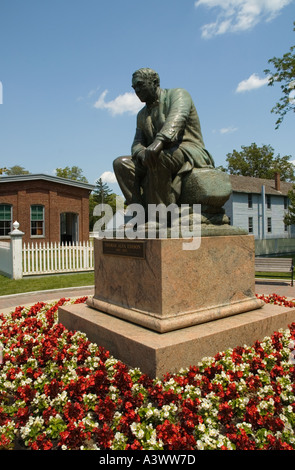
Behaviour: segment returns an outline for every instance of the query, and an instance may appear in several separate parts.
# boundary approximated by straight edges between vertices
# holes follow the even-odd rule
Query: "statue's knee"
[[[121,164],[122,157],[117,157],[113,162],[113,167],[116,172],[117,167],[118,168],[120,168],[122,163]]]
[[[163,152],[161,152],[158,157],[157,162],[158,165],[167,169],[169,169],[171,165],[171,161],[169,157]]]
[[[120,156],[121,157],[117,157],[113,162],[113,166],[115,173],[123,169],[121,168],[125,168],[129,166],[129,163],[130,157]]]

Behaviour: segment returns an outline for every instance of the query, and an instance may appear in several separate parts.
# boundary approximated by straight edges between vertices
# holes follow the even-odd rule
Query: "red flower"
[[[52,379],[50,383],[44,385],[44,393],[52,399],[56,397],[62,390],[64,384],[60,381],[55,380],[57,379]]]
[[[51,450],[53,446],[52,442],[48,439],[47,438],[45,434],[40,434],[36,439],[34,442],[30,441],[29,444],[32,450]]]
[[[114,434],[112,430],[108,425],[107,423],[104,423],[102,428],[95,428],[93,431],[93,436],[95,440],[98,444],[100,448],[105,449],[107,449],[111,447],[114,438]]]
[[[30,416],[30,411],[29,407],[25,407],[23,408],[19,408],[16,414],[16,426],[17,428],[25,425],[28,420]]]
[[[65,406],[63,411],[64,413],[65,418],[69,421],[73,420],[78,421],[82,420],[84,416],[84,409],[80,404],[76,402],[72,403],[71,401],[68,401]]]
[[[221,403],[219,406],[218,419],[224,424],[230,423],[233,417],[234,413],[232,408],[231,405],[226,402],[225,403]]]
[[[246,411],[244,417],[244,421],[248,422],[248,423],[252,424],[253,428],[256,429],[262,426],[263,424],[263,418],[261,417],[256,405],[256,400],[254,399],[250,399],[246,407]]]
[[[164,450],[194,450],[196,445],[196,441],[192,435],[188,433],[178,425],[174,424],[167,420],[165,420],[163,424],[157,426],[156,431],[157,429],[157,437],[163,441],[164,446]]]
[[[247,434],[244,429],[239,429],[238,433],[227,434],[227,436],[231,441],[231,442],[235,444],[236,448],[236,450],[254,450],[256,449],[256,445],[254,440],[249,436]]]
[[[4,410],[0,405],[0,426],[1,426],[5,425],[8,420],[8,417],[6,412],[4,412]]]
[[[285,375],[285,374],[284,370],[282,366],[274,365],[270,373],[271,377],[275,379],[276,377],[280,377]]]
[[[88,439],[90,439],[90,433],[85,432],[85,428],[82,422],[75,424],[72,420],[68,425],[65,431],[60,433],[60,439],[58,443],[59,446],[66,446],[70,450],[78,450],[81,446],[85,444]]]
[[[112,420],[117,407],[116,403],[112,401],[110,397],[107,396],[105,399],[99,399],[99,404],[95,406],[94,410],[97,415],[99,420],[102,421],[107,422],[111,422]]]
[[[29,403],[32,401],[36,394],[36,390],[31,388],[29,385],[24,385],[26,386],[22,386],[18,387],[17,392],[17,396],[23,400],[27,403]]]

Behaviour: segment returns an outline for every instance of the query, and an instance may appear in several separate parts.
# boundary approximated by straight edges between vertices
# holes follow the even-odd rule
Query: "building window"
[[[251,210],[253,206],[252,195],[252,194],[248,194],[248,208],[251,208]]]
[[[253,217],[249,217],[248,220],[248,229],[249,233],[253,233]]]
[[[8,204],[0,204],[0,236],[8,236],[12,229],[12,206]]]
[[[267,232],[270,233],[272,232],[272,222],[270,217],[268,217],[267,220]]]
[[[267,209],[271,209],[271,197],[270,195],[266,195],[266,203]]]
[[[32,205],[31,208],[31,236],[44,236],[44,207],[41,205]]]
[[[284,197],[284,209],[287,210],[288,208],[288,197]]]

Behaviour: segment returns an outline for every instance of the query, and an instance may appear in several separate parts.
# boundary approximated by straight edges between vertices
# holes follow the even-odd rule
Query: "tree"
[[[83,176],[83,170],[81,169],[77,166],[72,166],[71,168],[68,166],[64,168],[56,168],[56,176],[65,178],[86,183],[88,183],[88,182],[85,176]]]
[[[292,190],[288,192],[289,203],[288,210],[284,217],[284,222],[286,225],[290,225],[295,224],[295,185],[294,185]]]
[[[271,112],[280,115],[276,122],[276,129],[278,129],[286,114],[293,109],[295,113],[294,96],[290,96],[290,94],[295,88],[295,52],[294,54],[295,46],[291,46],[290,51],[286,53],[280,58],[274,57],[267,62],[274,66],[275,70],[273,73],[268,68],[264,71],[269,77],[269,85],[272,86],[276,83],[281,83],[282,96],[279,101],[272,109]],[[293,29],[295,32],[295,21]]]
[[[294,172],[294,165],[289,160],[292,156],[284,156],[282,157],[278,154],[275,158],[274,153],[274,149],[269,145],[263,145],[262,147],[258,147],[254,142],[249,146],[241,146],[242,151],[233,150],[233,152],[228,154],[226,160],[228,163],[227,171],[233,175],[239,175],[270,179],[274,178],[275,173],[280,173],[281,181],[293,181],[295,177]]]
[[[111,191],[107,184],[103,182],[103,181],[100,177],[96,182],[96,186],[93,192],[90,196],[89,201],[89,223],[90,231],[92,230],[94,225],[95,221],[101,218],[93,216],[93,211],[95,206],[99,204],[108,204],[112,209],[114,215],[117,209],[116,204],[116,199],[117,195]],[[104,215],[102,213],[101,217]]]
[[[94,199],[98,205],[98,203],[107,203],[108,197],[111,193],[111,191],[106,182],[105,184],[100,177],[96,182],[96,187],[94,191]]]
[[[5,167],[3,170],[6,174],[7,175],[18,175],[29,174],[29,171],[25,170],[24,167],[17,165],[15,165],[7,169]]]

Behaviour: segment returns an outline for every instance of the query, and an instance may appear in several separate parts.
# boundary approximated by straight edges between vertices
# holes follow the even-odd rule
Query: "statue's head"
[[[157,97],[157,92],[159,88],[160,84],[160,79],[158,73],[153,70],[149,68],[141,68],[133,73],[132,78],[132,87],[134,88],[135,92],[139,98],[143,102],[148,102],[146,103],[153,102]]]

